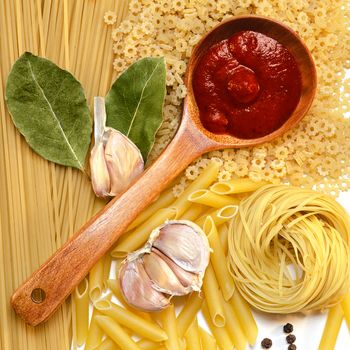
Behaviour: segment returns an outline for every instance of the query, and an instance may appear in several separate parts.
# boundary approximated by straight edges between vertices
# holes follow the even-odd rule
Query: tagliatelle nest
[[[175,189],[177,195],[202,171],[203,160],[217,156],[224,161],[218,176],[218,180],[228,180],[232,177],[250,177],[253,181],[266,180],[274,182],[289,182],[295,185],[306,187],[314,187],[318,190],[335,195],[350,188],[350,120],[343,117],[349,110],[350,80],[345,78],[346,70],[349,66],[348,54],[350,47],[350,37],[348,33],[349,19],[349,6],[346,0],[317,0],[312,2],[300,0],[243,0],[239,1],[225,0],[212,1],[200,0],[130,0],[129,14],[119,27],[113,30],[112,37],[115,42],[113,49],[116,56],[114,67],[119,73],[132,63],[142,57],[149,56],[165,56],[167,64],[167,93],[164,111],[164,122],[159,132],[150,158],[154,160],[171,140],[177,128],[182,112],[182,103],[186,90],[183,80],[187,62],[193,47],[204,33],[223,20],[235,15],[256,14],[276,18],[292,28],[301,36],[311,51],[316,63],[318,78],[318,91],[313,105],[305,119],[296,127],[275,141],[259,146],[242,150],[225,150],[212,152],[203,156],[194,162]]]

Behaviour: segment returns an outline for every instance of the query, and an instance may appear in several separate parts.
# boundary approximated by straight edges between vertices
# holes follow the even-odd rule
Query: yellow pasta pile
[[[282,185],[269,185],[260,189],[240,203],[238,213],[229,230],[229,256],[230,270],[237,286],[245,299],[253,306],[260,310],[271,313],[288,313],[324,309],[340,302],[349,291],[350,287],[350,218],[342,206],[331,197],[311,190]]]
[[[253,191],[265,183],[257,184],[248,179],[230,182],[226,184],[229,188],[222,189],[220,183],[215,183],[219,169],[220,163],[212,161],[202,173],[184,192],[180,197],[174,198],[170,189],[163,192],[158,199],[139,215],[129,227],[128,231],[111,252],[98,262],[89,275],[75,290],[73,301],[75,320],[73,324],[73,346],[85,344],[85,349],[118,349],[117,345],[122,349],[157,349],[180,350],[187,346],[188,350],[204,350],[217,349],[226,350],[230,349],[245,350],[247,343],[254,344],[257,336],[257,326],[248,305],[237,291],[226,264],[228,224],[237,213],[239,201],[237,194]],[[176,314],[174,305],[158,313],[146,313],[133,309],[125,303],[121,293],[114,266],[119,266],[121,259],[144,244],[150,233],[167,219],[183,219],[190,220],[200,225],[207,236],[212,251],[209,266],[205,274],[201,295],[193,293],[185,299],[172,299],[181,310]],[[208,333],[198,325],[197,314],[201,309],[212,334]],[[89,324],[89,302],[93,304],[92,320]],[[111,259],[113,259],[112,268],[110,273]],[[228,194],[217,194],[221,191]]]
[[[187,62],[192,48],[203,34],[224,19],[233,15],[256,14],[268,16],[282,21],[298,32],[312,52],[316,63],[318,76],[318,90],[315,102],[308,115],[298,126],[274,142],[248,149],[215,151],[203,156],[188,167],[183,177],[173,191],[176,196],[180,195],[188,183],[194,180],[205,167],[209,158],[218,157],[224,160],[217,178],[222,181],[237,177],[248,177],[255,181],[266,180],[276,182],[287,180],[294,185],[309,187],[316,186],[318,190],[336,195],[342,190],[350,189],[350,121],[343,118],[343,114],[349,111],[349,78],[344,80],[345,70],[349,65],[347,56],[350,46],[348,31],[349,23],[349,8],[347,0],[290,1],[286,0],[243,0],[239,1],[225,0],[131,0],[129,6],[129,14],[119,27],[114,27],[112,34],[115,57],[113,65],[117,73],[121,72],[130,64],[142,56],[165,56],[167,64],[167,83],[168,89],[164,111],[165,120],[158,134],[157,142],[152,153],[154,159],[171,139],[177,127],[181,113],[181,104],[186,92],[183,80]]]

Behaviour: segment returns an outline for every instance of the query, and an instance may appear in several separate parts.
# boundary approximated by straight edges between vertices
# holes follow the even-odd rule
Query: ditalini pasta
[[[272,313],[287,313],[325,308],[340,302],[344,295],[348,293],[350,286],[350,219],[344,208],[331,197],[308,189],[279,185],[269,185],[259,189],[246,199],[241,202],[238,213],[234,220],[229,232],[229,255],[230,269],[237,288],[248,302],[260,310]]]

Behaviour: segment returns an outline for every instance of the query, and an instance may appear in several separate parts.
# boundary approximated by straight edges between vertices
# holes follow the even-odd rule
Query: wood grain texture
[[[36,325],[46,320],[61,304],[95,264],[112,246],[136,216],[152,202],[167,185],[173,179],[192,161],[200,155],[211,150],[222,148],[249,146],[269,141],[287,131],[301,119],[310,107],[316,89],[316,77],[315,70],[311,56],[300,40],[290,29],[279,23],[266,18],[250,16],[248,17],[237,17],[222,23],[206,35],[194,50],[188,66],[186,81],[188,89],[188,95],[185,101],[183,117],[180,127],[174,139],[153,165],[125,192],[120,196],[114,199],[99,213],[88,222],[60,249],[16,291],[12,297],[12,304],[18,315],[22,317],[24,321],[32,325]],[[215,135],[204,129],[200,122],[198,110],[192,88],[192,73],[202,53],[214,43],[225,38],[242,29],[252,29],[268,35],[283,43],[295,55],[302,74],[302,96],[296,109],[287,122],[279,129],[271,134],[261,138],[245,140],[226,135]],[[31,293],[34,288],[42,288],[47,296],[43,303],[37,304],[31,300]]]

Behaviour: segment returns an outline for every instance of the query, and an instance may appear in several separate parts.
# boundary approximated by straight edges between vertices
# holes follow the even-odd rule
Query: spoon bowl
[[[300,39],[291,29],[276,21],[264,17],[247,16],[233,18],[222,23],[206,34],[193,51],[188,67],[186,78],[188,94],[185,100],[182,120],[179,128],[173,140],[156,161],[134,182],[132,186],[119,196],[111,200],[108,205],[91,219],[26,281],[16,290],[11,299],[12,306],[20,317],[29,324],[35,326],[48,319],[63,302],[97,262],[115,243],[138,214],[157,198],[161,192],[186,166],[203,153],[217,149],[250,146],[270,141],[291,128],[304,116],[311,104],[315,93],[316,83],[316,72],[310,53]],[[198,108],[196,104],[192,83],[193,72],[204,52],[213,44],[229,37],[236,32],[242,30],[254,30],[270,36],[285,45],[294,56],[300,68],[302,79],[302,89],[300,101],[295,110],[287,121],[277,130],[270,134],[260,138],[252,139],[241,139],[228,135],[217,135],[210,132],[202,126]]]
[[[317,81],[316,70],[314,62],[310,52],[299,36],[291,29],[282,23],[267,17],[251,15],[247,16],[234,17],[222,22],[201,38],[192,53],[188,66],[186,77],[186,84],[188,91],[187,101],[190,112],[190,116],[198,129],[209,138],[219,143],[224,147],[231,148],[251,146],[268,142],[278,137],[296,125],[305,115],[310,108],[316,92]],[[261,33],[274,39],[285,46],[294,57],[301,73],[301,96],[298,104],[293,112],[282,126],[268,135],[259,138],[249,139],[241,139],[234,136],[223,134],[219,135],[211,132],[204,128],[200,120],[200,114],[196,102],[192,84],[193,74],[198,63],[211,46],[243,30],[249,30]]]

